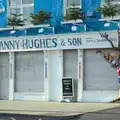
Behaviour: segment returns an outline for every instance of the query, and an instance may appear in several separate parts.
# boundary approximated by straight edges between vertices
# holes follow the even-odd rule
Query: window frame
[[[22,4],[23,2],[23,0],[19,0],[21,1],[20,4],[21,5],[14,5],[16,4],[10,5],[8,3],[7,7],[8,11],[9,11],[7,17],[10,17],[10,10],[11,12],[10,8],[11,9],[17,8],[20,9],[20,14],[23,14],[23,16],[21,16],[21,19],[24,19],[24,11],[23,13],[24,9],[24,8],[28,8],[33,7],[34,9],[34,0],[33,1],[33,3],[27,4]],[[27,26],[32,24],[28,22],[28,24],[25,23],[26,26],[27,24]],[[34,12],[34,11],[33,10],[33,12]],[[29,20],[28,19],[28,21],[29,21]]]
[[[101,14],[101,19],[99,20],[119,20],[120,18],[120,14],[118,15],[117,15],[113,18],[109,17],[105,17],[102,15]],[[119,4],[120,6],[120,0],[119,2],[115,1],[112,1],[112,4]],[[105,4],[105,0],[102,0],[101,3],[101,7]]]
[[[82,0],[80,0],[80,5],[77,5],[74,7],[73,6],[67,7],[67,1],[69,0],[62,0],[64,1],[63,4],[63,16],[65,16],[67,8],[68,9],[69,8],[82,8]],[[74,20],[67,20],[69,21],[63,20],[65,21],[61,23],[64,24],[69,23],[67,24],[71,23],[75,23],[75,22]],[[76,23],[81,22],[83,21],[79,19],[77,20],[76,21]]]

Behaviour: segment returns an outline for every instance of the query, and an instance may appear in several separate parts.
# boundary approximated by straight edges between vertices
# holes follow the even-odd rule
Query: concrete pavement
[[[116,114],[120,113],[120,104],[118,103],[69,103],[55,102],[51,102],[33,101],[9,101],[1,100],[0,103],[0,114],[16,114],[33,115],[50,116],[71,116],[78,115],[82,114],[84,116],[85,112],[87,114],[94,113],[94,114],[99,112],[100,114],[100,111],[104,111],[104,113],[108,114],[109,112],[110,111],[105,112],[105,110],[108,110],[119,109],[119,113],[117,110],[113,112]]]

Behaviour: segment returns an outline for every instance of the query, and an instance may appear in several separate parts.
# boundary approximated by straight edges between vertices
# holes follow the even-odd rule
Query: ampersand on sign
[[[65,46],[65,42],[62,38],[61,43],[62,44],[60,45]]]

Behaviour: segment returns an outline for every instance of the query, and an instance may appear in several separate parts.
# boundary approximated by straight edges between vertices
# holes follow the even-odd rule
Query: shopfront
[[[112,48],[109,42],[100,37],[99,33],[95,32],[87,33],[72,34],[52,35],[38,36],[20,37],[16,37],[0,38],[0,69],[1,73],[0,78],[0,99],[19,100],[29,100],[52,101],[62,101],[63,98],[62,93],[62,77],[72,77],[74,85],[74,95],[73,100],[78,102],[91,101],[102,102],[112,100],[117,94],[117,85],[116,80],[117,76],[116,71],[109,66],[109,65],[100,55],[96,54],[96,48]],[[108,33],[115,46],[118,46],[117,33],[116,31],[108,32]]]

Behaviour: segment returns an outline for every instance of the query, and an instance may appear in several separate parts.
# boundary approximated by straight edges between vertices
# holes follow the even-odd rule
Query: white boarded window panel
[[[64,76],[65,77],[74,77],[72,78],[77,79],[77,50],[64,50],[63,55],[63,60],[64,66],[63,64],[64,68],[64,74],[63,72]]]
[[[116,90],[117,88],[117,74],[116,69],[112,68],[110,64],[104,59],[104,57],[99,54],[98,53],[97,55],[95,50],[85,50],[84,65],[84,90]]]
[[[8,100],[9,96],[9,54],[7,53],[0,53],[0,99]]]
[[[36,92],[43,93],[44,91],[44,55],[43,51],[39,51],[41,52],[20,52],[16,53],[16,57],[15,55],[16,61],[15,67],[16,69],[16,78],[15,87],[16,85],[15,90],[17,92]]]

